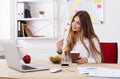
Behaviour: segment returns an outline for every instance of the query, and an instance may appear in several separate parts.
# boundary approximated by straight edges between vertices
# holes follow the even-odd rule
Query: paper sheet
[[[120,69],[113,69],[101,67],[78,67],[78,70],[79,74],[88,74],[88,77],[100,77],[113,78],[120,78]]]

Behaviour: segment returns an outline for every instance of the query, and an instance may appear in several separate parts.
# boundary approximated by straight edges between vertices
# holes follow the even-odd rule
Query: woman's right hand
[[[56,44],[57,50],[58,52],[62,52],[63,42],[64,39],[60,40],[58,40]]]

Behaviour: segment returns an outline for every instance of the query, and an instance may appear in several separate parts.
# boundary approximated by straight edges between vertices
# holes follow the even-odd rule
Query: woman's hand
[[[56,45],[57,49],[58,52],[62,52],[63,43],[63,39],[58,41],[57,41]]]
[[[79,65],[80,64],[88,63],[88,59],[86,58],[81,57],[76,61]]]

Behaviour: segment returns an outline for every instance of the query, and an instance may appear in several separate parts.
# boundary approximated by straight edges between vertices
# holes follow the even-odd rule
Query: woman
[[[95,33],[93,27],[90,17],[90,15],[85,11],[80,11],[76,13],[73,18],[71,22],[71,23],[68,35],[66,39],[65,38],[63,43],[63,40],[59,40],[56,45],[57,47],[57,53],[62,54],[60,53],[64,52],[65,56],[69,61],[70,58],[70,52],[72,51],[76,51],[76,50],[80,52],[80,59],[76,60],[76,63],[80,64],[87,63],[101,63],[101,52],[100,48],[99,39]]]

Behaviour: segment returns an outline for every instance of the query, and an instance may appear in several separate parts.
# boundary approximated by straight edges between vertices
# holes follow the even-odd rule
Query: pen
[[[71,72],[76,72],[70,69],[65,69]]]

